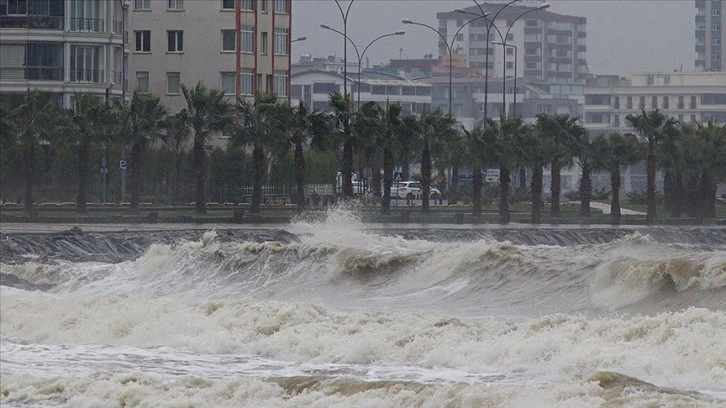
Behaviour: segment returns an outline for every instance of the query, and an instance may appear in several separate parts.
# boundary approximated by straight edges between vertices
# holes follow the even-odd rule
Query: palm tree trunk
[[[506,166],[502,165],[500,167],[500,183],[499,181],[500,191],[499,208],[500,222],[505,224],[509,223],[510,219],[509,199],[511,187],[511,182],[510,171]]]
[[[682,176],[680,173],[675,173],[673,183],[673,190],[671,195],[672,199],[671,203],[672,207],[671,210],[671,214],[673,218],[679,218],[682,216],[684,204],[684,196],[685,198]]]
[[[265,167],[265,159],[263,147],[257,142],[256,142],[253,149],[253,188],[251,200],[250,213],[256,214],[260,212],[260,210],[262,199],[262,185]]]
[[[130,164],[131,170],[131,185],[130,208],[131,213],[139,213],[140,199],[143,181],[142,174],[142,147],[140,143],[136,143],[132,146]]]
[[[354,162],[353,151],[353,143],[350,135],[347,135],[343,148],[342,176],[343,178],[342,182],[343,196],[347,198],[352,198],[353,196],[352,178]]]
[[[706,174],[706,185],[704,185],[704,191],[705,195],[704,200],[704,216],[707,218],[716,218],[716,197],[718,186],[714,181],[710,174]]]
[[[581,177],[579,190],[581,199],[580,211],[580,215],[584,217],[591,217],[590,203],[591,205],[592,192],[591,171],[589,166],[584,166],[582,170],[582,175]]]
[[[206,197],[205,184],[206,170],[205,155],[203,141],[199,140],[194,140],[194,155],[193,160],[196,179],[196,198],[195,211],[198,213],[206,213]]]
[[[481,161],[477,159],[477,163],[473,166],[472,195],[472,215],[475,217],[480,217],[482,214],[482,190],[483,182],[481,173]]]
[[[459,175],[459,169],[458,164],[454,164],[451,169],[451,180],[449,193],[448,195],[450,204],[455,204],[458,197]]]
[[[619,225],[621,218],[620,195],[619,196],[621,183],[620,178],[620,169],[618,165],[610,172],[611,190],[611,221],[612,225]]]
[[[301,140],[297,140],[295,144],[294,159],[295,175],[297,190],[296,198],[298,209],[305,209],[305,194],[304,190],[306,165],[303,154],[303,148]]]
[[[664,202],[664,211],[673,211],[675,206],[674,198],[675,190],[675,181],[673,171],[670,170],[670,164],[665,164],[665,168],[663,184]]]
[[[551,198],[550,217],[560,217],[560,204],[561,182],[561,167],[560,163],[558,159],[554,159],[551,164]]]
[[[647,206],[646,225],[654,225],[656,214],[655,181],[656,166],[655,159],[654,146],[653,142],[648,144],[647,163]]]
[[[422,153],[421,170],[422,203],[422,213],[430,213],[430,191],[432,179],[432,172],[431,153],[429,147],[425,146]]]
[[[391,189],[393,182],[392,175],[393,177],[394,161],[392,152],[388,149],[384,148],[383,155],[383,168],[384,172],[383,177],[383,195],[381,209],[382,214],[390,214],[390,195]]]
[[[32,143],[28,143],[24,145],[23,154],[23,158],[25,167],[24,182],[25,192],[24,209],[32,219],[34,213],[34,207],[33,188],[36,164],[35,163],[35,145]]]
[[[411,180],[410,167],[410,163],[407,159],[403,159],[401,164],[402,176],[404,180]]]
[[[519,169],[519,185],[522,189],[526,188],[526,168],[523,166],[522,165]]]
[[[692,175],[688,177],[687,186],[687,206],[686,210],[688,217],[696,218],[698,216],[699,208],[701,205],[701,201],[699,195],[699,177],[696,175]]]
[[[382,161],[381,152],[377,147],[374,147],[374,152],[373,152],[371,185],[369,187],[373,193],[373,197],[380,199],[381,197],[381,183],[382,183],[380,170],[382,166],[381,161]]]
[[[89,167],[89,158],[88,145],[82,142],[78,147],[78,177],[79,175],[77,198],[76,202],[77,212],[85,214],[87,209],[86,206],[87,201],[86,194],[88,177]]]
[[[542,220],[542,213],[543,205],[542,201],[543,181],[543,166],[539,165],[534,165],[533,170],[532,179],[531,183],[532,205],[531,209],[532,221],[533,224],[539,224]]]

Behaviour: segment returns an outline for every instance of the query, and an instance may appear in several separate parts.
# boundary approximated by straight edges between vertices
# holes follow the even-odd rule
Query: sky
[[[694,71],[695,50],[694,21],[696,10],[694,0],[550,0],[550,12],[587,17],[587,59],[590,72],[597,75],[614,74],[625,76],[639,72],[670,72],[675,70]],[[418,21],[437,27],[436,13],[474,6],[474,0],[354,0],[349,13],[347,26],[348,36],[361,48],[378,36],[405,29],[406,35],[382,39],[373,44],[366,54],[372,65],[383,63],[393,58],[419,58],[428,53],[437,54],[437,36],[432,30],[401,24],[403,18]],[[343,51],[342,36],[319,27],[323,23],[343,32],[343,23],[341,13],[333,0],[293,0],[293,38],[306,36],[307,40],[293,43],[293,61],[297,61],[301,55],[308,54],[317,57],[336,55],[342,57]],[[349,47],[348,59],[355,58],[354,51]],[[340,0],[344,11],[349,0]]]

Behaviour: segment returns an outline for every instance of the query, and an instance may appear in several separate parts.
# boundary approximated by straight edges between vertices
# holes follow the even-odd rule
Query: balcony
[[[38,16],[34,15],[32,16],[4,16],[0,17],[0,28],[13,28],[36,29],[59,30],[64,30],[64,17],[60,16]]]
[[[30,80],[42,80],[59,81],[63,81],[63,67],[33,66],[26,66],[25,69],[25,79]]]
[[[103,82],[104,70],[85,70],[73,69],[72,68],[70,82],[95,83],[99,83]]]
[[[99,32],[104,32],[104,19],[76,18],[71,18],[69,22],[70,24],[70,31],[76,31]]]

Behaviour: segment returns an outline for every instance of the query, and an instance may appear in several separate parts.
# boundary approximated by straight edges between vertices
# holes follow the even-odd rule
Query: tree
[[[418,141],[421,146],[421,172],[422,212],[427,213],[430,211],[429,204],[430,192],[432,181],[432,154],[436,157],[442,156],[444,151],[449,144],[451,144],[456,136],[453,126],[455,122],[450,116],[444,115],[440,108],[433,111],[424,110],[420,118],[415,122],[416,126],[414,128],[419,139]]]
[[[205,188],[206,170],[206,159],[205,146],[213,133],[221,132],[229,128],[232,122],[232,106],[226,101],[223,90],[208,88],[200,82],[193,89],[182,85],[182,92],[186,101],[187,107],[182,110],[182,115],[186,129],[193,140],[193,163],[196,181],[195,211],[203,214],[206,210],[206,192]]]
[[[189,147],[189,128],[185,126],[186,120],[186,112],[182,111],[172,116],[167,118],[167,128],[166,135],[162,138],[172,153],[174,158],[174,182],[173,197],[172,201],[177,204],[181,202],[181,195],[180,191],[182,167],[184,159],[187,155],[187,151]]]
[[[253,102],[245,101],[240,101],[236,107],[237,113],[237,121],[231,141],[233,146],[245,146],[252,147],[253,190],[251,200],[250,213],[259,213],[262,201],[262,184],[266,168],[266,157],[265,150],[280,150],[282,145],[286,145],[288,141],[285,136],[285,127],[286,121],[284,108],[279,102],[275,95],[263,94],[256,94]]]
[[[656,199],[655,195],[656,189],[655,181],[656,171],[656,148],[661,144],[667,133],[671,132],[677,121],[671,117],[666,116],[657,109],[650,111],[643,110],[641,115],[628,114],[626,119],[630,124],[638,133],[640,140],[646,145],[647,185],[647,209],[646,224],[650,225],[654,224],[656,215]]]
[[[300,102],[297,108],[293,108],[286,116],[289,118],[289,138],[294,151],[294,167],[296,190],[296,203],[301,210],[305,205],[305,194],[304,189],[306,178],[306,165],[304,157],[304,146],[308,145],[320,147],[325,145],[325,139],[330,131],[330,123],[325,113],[317,110],[309,111],[304,102]]]
[[[88,94],[75,94],[73,108],[66,110],[69,119],[65,134],[68,141],[76,146],[78,177],[78,189],[76,203],[78,213],[85,213],[87,201],[86,196],[89,172],[91,167],[89,152],[92,146],[110,140],[113,131],[112,127],[116,122],[112,114],[111,106],[97,96]]]
[[[611,223],[619,226],[621,218],[620,193],[621,181],[621,167],[632,165],[642,160],[645,155],[644,145],[640,144],[636,136],[632,134],[611,133],[609,135],[597,138],[592,141],[593,149],[597,151],[596,157],[598,162],[597,166],[606,170],[610,174],[611,192]]]
[[[683,130],[683,138],[677,142],[678,151],[684,165],[688,200],[687,204],[688,216],[695,217],[700,224],[707,217],[716,217],[715,204],[717,184],[726,180],[726,126],[709,122],[708,124],[684,125]]]
[[[567,114],[547,115],[549,114],[538,114],[537,119],[541,126],[543,135],[551,139],[554,147],[554,152],[551,164],[551,199],[550,216],[555,217],[560,217],[561,175],[561,170],[563,166],[571,165],[572,161],[570,145],[573,139],[584,133],[585,129],[580,123],[579,118],[571,117]]]
[[[145,94],[134,92],[130,104],[126,104],[122,102],[116,102],[114,106],[115,114],[118,121],[120,137],[124,144],[131,146],[130,166],[132,183],[131,182],[130,211],[135,212],[139,211],[140,196],[143,184],[143,162],[149,145],[162,136],[162,132],[166,126],[167,111],[158,96],[151,94]]]
[[[499,208],[500,222],[507,224],[510,220],[510,214],[509,203],[511,187],[511,178],[510,169],[513,169],[518,159],[521,155],[520,148],[516,142],[519,134],[525,131],[525,126],[521,118],[509,118],[502,116],[500,120],[498,132],[496,132],[497,160],[500,166],[500,176],[499,185],[500,189]]]
[[[344,96],[338,93],[330,94],[330,103],[333,110],[333,121],[336,135],[342,140],[343,150],[341,170],[342,176],[342,192],[344,197],[349,198],[353,198],[353,188],[352,183],[354,147],[353,136],[351,130],[351,124],[353,116],[351,99],[348,95]]]
[[[402,147],[400,136],[404,127],[404,122],[402,116],[402,109],[401,104],[397,102],[391,103],[387,102],[385,108],[379,108],[380,131],[378,132],[379,142],[383,151],[383,194],[381,210],[383,214],[390,214],[390,191],[393,183],[394,155],[400,151]]]
[[[24,208],[30,216],[34,216],[34,206],[33,189],[37,174],[37,153],[40,149],[41,142],[49,142],[57,133],[63,124],[64,116],[59,107],[55,104],[51,93],[38,90],[28,90],[26,94],[10,106],[3,126],[19,147],[22,157],[22,170],[24,185]]]
[[[530,187],[532,199],[531,211],[532,221],[533,224],[538,224],[542,222],[543,200],[543,174],[545,165],[552,162],[555,151],[554,138],[547,136],[547,120],[538,118],[535,128],[525,132],[521,132],[518,138],[518,145],[521,146],[522,157],[521,161],[524,166],[528,166],[533,169]]]
[[[570,147],[575,161],[581,170],[581,174],[579,186],[580,200],[580,216],[585,217],[590,217],[591,213],[590,207],[592,196],[592,187],[591,172],[595,170],[598,163],[598,150],[594,148],[587,131],[586,131],[575,136],[572,140]]]

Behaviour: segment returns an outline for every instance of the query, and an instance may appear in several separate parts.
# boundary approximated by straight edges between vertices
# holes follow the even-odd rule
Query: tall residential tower
[[[697,58],[695,62],[695,66],[697,70],[710,71],[724,71],[723,59],[726,54],[726,41],[724,41],[723,30],[726,29],[726,15],[723,10],[726,9],[726,0],[695,0],[697,11],[695,18],[696,26],[695,34],[696,40],[695,50],[697,54]]]

